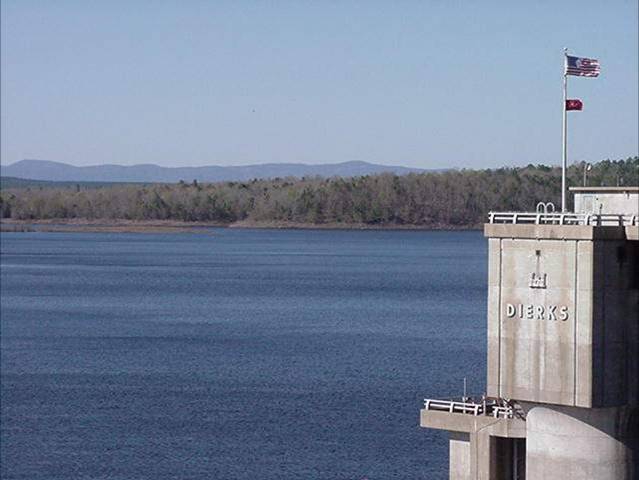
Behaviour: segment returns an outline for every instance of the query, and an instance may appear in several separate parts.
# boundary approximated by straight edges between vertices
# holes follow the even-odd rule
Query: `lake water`
[[[358,231],[292,231],[212,229],[203,234],[6,233],[1,235],[1,475],[3,479],[448,479],[447,433],[419,428],[419,412],[424,397],[444,398],[461,394],[463,377],[468,377],[469,392],[482,394],[485,382],[486,242],[479,232]]]

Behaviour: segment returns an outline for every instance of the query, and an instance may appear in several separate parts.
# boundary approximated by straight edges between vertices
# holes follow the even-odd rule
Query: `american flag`
[[[600,72],[600,68],[598,60],[571,56],[566,56],[565,74],[568,75],[591,77],[597,77]]]

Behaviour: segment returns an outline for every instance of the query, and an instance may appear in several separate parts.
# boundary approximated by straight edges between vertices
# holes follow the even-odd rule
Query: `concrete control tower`
[[[571,188],[575,196],[575,213],[555,213],[550,205],[539,204],[536,212],[491,212],[484,231],[489,243],[487,358],[487,386],[485,395],[451,400],[426,400],[421,415],[421,427],[450,430],[450,479],[607,480],[639,480],[639,187]]]

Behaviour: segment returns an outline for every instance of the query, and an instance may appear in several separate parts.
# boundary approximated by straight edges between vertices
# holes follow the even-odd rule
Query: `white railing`
[[[492,410],[492,416],[496,418],[513,418],[513,408],[510,406],[495,406]]]
[[[489,212],[489,223],[494,224],[540,224],[563,225],[580,225],[603,226],[634,226],[639,225],[639,217],[636,215],[612,214],[559,213],[521,212]]]
[[[484,413],[484,405],[480,403],[457,401],[440,400],[430,399],[424,399],[424,405],[426,410],[432,410],[447,411],[451,413],[459,413],[472,414],[476,416]]]
[[[467,414],[475,416],[483,415],[498,418],[505,418],[512,419],[516,415],[513,406],[503,399],[488,398],[484,398],[476,400],[469,398],[457,400],[424,399],[424,406],[425,410],[445,411],[451,413]]]

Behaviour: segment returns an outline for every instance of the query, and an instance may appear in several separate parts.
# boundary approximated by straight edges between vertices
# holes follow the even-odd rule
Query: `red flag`
[[[565,101],[567,102],[566,103],[565,107],[567,111],[576,110],[581,111],[583,108],[583,104],[581,100],[577,99],[569,99]]]

